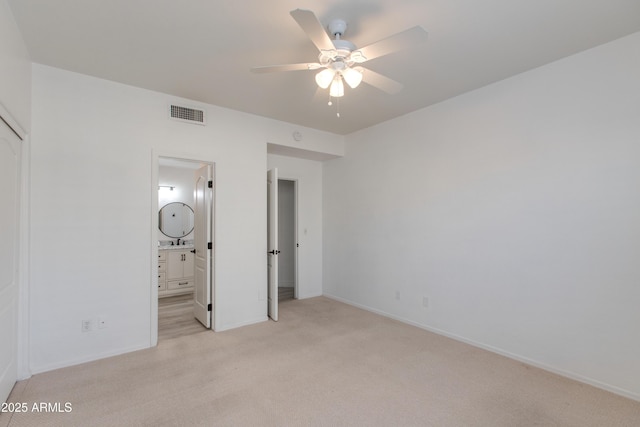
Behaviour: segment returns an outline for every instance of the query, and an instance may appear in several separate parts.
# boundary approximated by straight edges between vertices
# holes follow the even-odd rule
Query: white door
[[[278,320],[278,252],[278,173],[277,168],[267,171],[267,196],[268,246],[267,260],[268,266],[268,314],[274,321]]]
[[[0,206],[0,371],[0,402],[5,402],[17,378],[17,342],[18,320],[18,299],[19,289],[17,272],[18,268],[19,192],[19,171],[21,144],[19,139],[4,122],[0,119],[0,192],[2,199]]]
[[[195,174],[194,220],[195,280],[194,311],[194,317],[207,328],[211,328],[212,297],[211,288],[212,266],[212,237],[211,233],[212,203],[212,195],[213,189],[208,186],[212,180],[211,165],[206,165],[197,170]]]

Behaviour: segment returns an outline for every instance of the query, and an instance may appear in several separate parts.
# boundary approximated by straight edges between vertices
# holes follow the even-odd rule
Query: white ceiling
[[[324,1],[296,0],[8,0],[33,60],[39,63],[339,134],[346,134],[407,113],[640,30],[640,0],[330,0]],[[341,118],[336,117],[336,109],[327,105],[328,93],[317,88],[312,70],[255,75],[248,70],[253,66],[317,61],[317,50],[288,12],[297,8],[313,10],[325,26],[334,18],[345,19],[349,26],[344,37],[361,47],[416,25],[421,25],[429,34],[427,42],[413,49],[392,54],[367,62],[366,66],[404,84],[404,89],[396,95],[389,95],[364,84],[347,92],[340,102]]]

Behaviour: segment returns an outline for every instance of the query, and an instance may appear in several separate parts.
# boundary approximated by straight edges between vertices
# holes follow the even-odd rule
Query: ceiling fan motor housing
[[[319,61],[322,65],[327,66],[336,61],[347,63],[348,65],[352,65],[354,61],[351,60],[351,54],[356,50],[356,46],[348,40],[336,39],[331,41],[336,49],[328,51],[321,51],[319,55]]]

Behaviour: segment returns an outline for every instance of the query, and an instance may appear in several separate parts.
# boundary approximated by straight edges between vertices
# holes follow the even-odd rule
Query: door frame
[[[209,159],[203,159],[201,155],[190,153],[170,151],[171,150],[152,150],[151,187],[151,210],[150,214],[151,220],[150,253],[151,251],[150,266],[151,275],[150,288],[150,346],[157,346],[158,342],[158,241],[159,234],[158,225],[158,208],[159,162],[160,158],[167,158],[189,162],[207,164],[211,166],[212,174],[212,178],[214,182],[214,190],[211,202],[211,241],[215,249],[215,199],[216,197],[215,162]],[[211,254],[210,265],[210,290],[213,309],[211,312],[211,330],[215,332],[215,313],[218,307],[215,282],[215,251]]]

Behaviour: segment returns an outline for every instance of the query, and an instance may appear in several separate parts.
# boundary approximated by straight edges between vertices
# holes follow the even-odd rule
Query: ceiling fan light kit
[[[331,84],[330,89],[330,96],[336,98],[344,96],[344,85],[341,77],[338,73]]]
[[[349,86],[354,89],[359,86],[363,79],[363,75],[364,69],[363,67],[355,67],[353,68],[349,68],[342,72],[342,76]]]
[[[315,79],[318,86],[323,89],[327,89],[334,79],[335,74],[333,70],[327,68],[317,73]]]
[[[362,81],[368,84],[390,94],[396,93],[403,88],[401,84],[387,77],[357,65],[372,59],[380,57],[425,41],[427,34],[425,30],[418,26],[406,30],[359,49],[352,43],[342,38],[347,28],[347,23],[343,20],[332,20],[327,27],[329,34],[312,11],[297,9],[289,12],[314,44],[319,51],[318,63],[291,64],[259,67],[252,67],[251,72],[260,73],[278,71],[315,70],[323,69],[315,75],[316,84],[323,89],[329,88],[329,96],[337,98],[344,96],[344,81],[353,89],[358,87]],[[333,41],[328,35],[334,36]],[[329,105],[333,105],[330,99]]]

